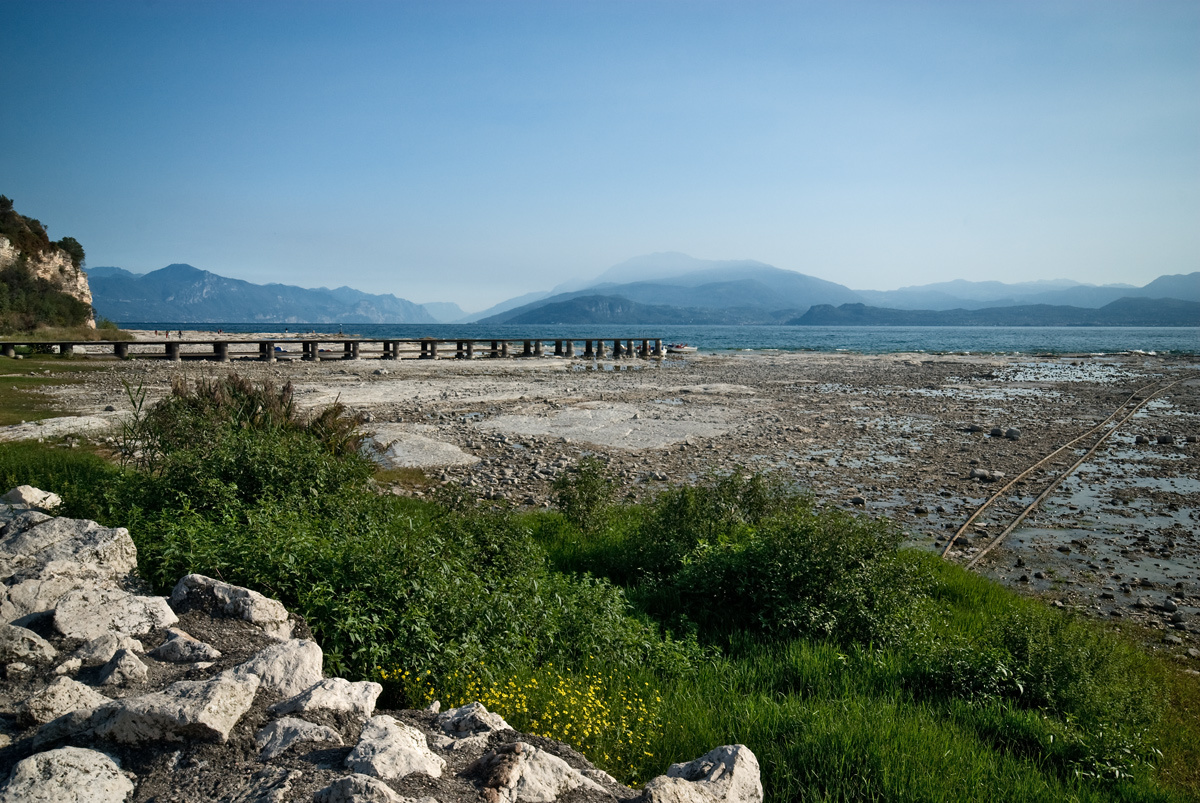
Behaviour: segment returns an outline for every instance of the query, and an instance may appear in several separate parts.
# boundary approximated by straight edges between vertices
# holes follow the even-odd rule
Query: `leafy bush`
[[[605,523],[609,507],[616,492],[616,485],[607,474],[603,463],[594,457],[586,457],[552,483],[556,504],[567,520],[584,534],[591,535],[599,531]]]

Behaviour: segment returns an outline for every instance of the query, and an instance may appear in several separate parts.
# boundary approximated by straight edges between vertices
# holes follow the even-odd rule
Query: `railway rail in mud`
[[[11,359],[24,350],[49,348],[62,355],[79,354],[94,357],[112,356],[118,359],[203,360],[222,362],[249,360],[268,362],[299,359],[305,361],[376,359],[384,360],[419,359],[533,358],[548,357],[592,359],[625,358],[659,359],[666,355],[662,339],[641,338],[570,339],[502,338],[463,339],[419,338],[415,339],[298,336],[290,338],[239,338],[195,339],[171,338],[131,341],[66,341],[49,343],[14,340],[0,341],[0,354]]]
[[[1028,497],[1017,487],[1030,483],[1042,488],[1036,497],[1022,508],[1005,528],[981,547],[975,549],[966,564],[966,568],[973,568],[1013,532],[1069,477],[1082,465],[1116,432],[1150,401],[1182,380],[1153,382],[1134,391],[1105,420],[1051,452],[1008,481],[977,508],[948,540],[941,554],[942,559],[949,559],[952,548],[965,546],[967,533],[973,524],[985,511],[1005,501],[1014,501],[1012,497]],[[1077,458],[1067,466],[1071,457]]]

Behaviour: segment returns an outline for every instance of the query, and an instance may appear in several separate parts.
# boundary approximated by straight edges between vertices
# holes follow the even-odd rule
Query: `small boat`
[[[687,354],[697,352],[697,347],[689,345],[685,343],[677,343],[673,344],[667,344],[666,349],[667,353],[672,354]]]

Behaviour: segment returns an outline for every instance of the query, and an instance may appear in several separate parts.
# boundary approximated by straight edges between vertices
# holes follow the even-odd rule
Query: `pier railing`
[[[291,360],[311,361],[373,359],[388,360],[411,359],[453,359],[554,357],[591,359],[658,358],[665,356],[662,339],[635,338],[575,339],[447,339],[431,338],[411,339],[298,336],[287,338],[228,338],[162,339],[131,341],[65,341],[52,343],[15,340],[0,341],[0,354],[13,359],[21,347],[57,349],[58,354],[68,355],[78,351],[89,356],[113,356],[119,359],[146,358],[175,361],[200,360],[227,362],[234,360],[256,360],[268,362]]]

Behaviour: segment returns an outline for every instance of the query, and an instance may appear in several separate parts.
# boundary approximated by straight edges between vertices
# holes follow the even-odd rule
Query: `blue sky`
[[[6,96],[0,116],[0,191],[59,236],[79,238],[92,265],[116,265],[141,273],[178,261],[249,281],[352,287],[420,301],[453,300],[469,310],[605,269],[634,255],[671,250],[711,259],[755,259],[862,289],[884,289],[956,278],[1145,283],[1161,274],[1200,271],[1200,2],[1150,2],[685,2],[678,0],[583,2],[73,2],[5,0],[0,6],[0,68]]]

